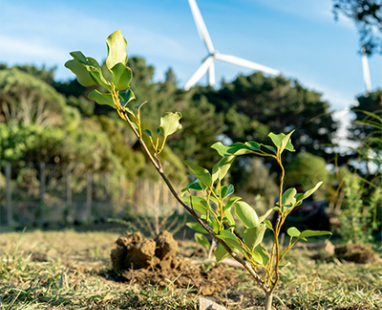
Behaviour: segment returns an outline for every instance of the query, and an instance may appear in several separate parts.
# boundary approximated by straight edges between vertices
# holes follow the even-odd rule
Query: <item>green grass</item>
[[[1,309],[198,309],[198,297],[192,287],[185,289],[179,289],[173,286],[170,279],[167,287],[161,288],[148,284],[144,287],[118,282],[111,272],[111,264],[109,258],[109,250],[111,245],[117,238],[119,234],[102,232],[80,233],[68,230],[61,232],[26,232],[20,237],[21,233],[4,233],[0,235],[0,285]],[[295,249],[287,259],[294,263],[282,270],[281,283],[278,288],[275,300],[278,309],[382,309],[382,266],[378,265],[346,263],[337,260],[329,263],[310,260],[307,250]],[[235,271],[244,281],[236,287],[229,287],[213,298],[214,300],[230,309],[259,309],[263,298],[260,290],[254,286],[249,277],[241,270]],[[189,253],[192,243],[186,242],[179,247],[179,254]]]

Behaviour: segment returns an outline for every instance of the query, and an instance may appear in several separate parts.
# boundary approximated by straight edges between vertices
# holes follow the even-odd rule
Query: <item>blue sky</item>
[[[70,58],[69,52],[78,50],[101,61],[106,57],[106,37],[119,28],[128,41],[127,54],[142,56],[155,67],[155,80],[163,79],[165,70],[172,66],[179,81],[179,86],[183,86],[207,54],[205,47],[199,38],[187,0],[135,0],[113,1],[111,5],[99,0],[90,1],[0,0],[0,61],[9,64],[28,64],[57,66],[56,78],[66,79],[74,76],[62,65]],[[331,0],[199,0],[197,2],[215,47],[221,53],[234,55],[280,70],[286,77],[298,79],[305,87],[321,92],[330,103],[333,110],[340,110],[353,104],[357,95],[365,91],[362,75],[361,57],[357,54],[358,44],[358,34],[352,21],[342,17],[338,23],[333,20]],[[220,62],[216,62],[216,81],[231,81],[239,74],[248,74],[253,71]],[[382,56],[376,55],[369,59],[373,89],[382,87]],[[207,80],[203,78],[200,82],[205,84]]]

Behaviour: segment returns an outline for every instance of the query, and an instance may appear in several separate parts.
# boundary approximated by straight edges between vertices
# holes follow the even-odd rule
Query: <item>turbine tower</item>
[[[370,69],[369,71],[368,59],[366,53],[365,48],[362,44],[362,58],[363,76],[367,92],[371,92],[372,89],[371,84]]]
[[[208,81],[210,86],[214,86],[215,82],[215,67],[214,60],[220,60],[229,63],[267,73],[273,75],[278,75],[280,72],[274,69],[231,55],[222,54],[215,50],[209,34],[200,12],[195,0],[188,0],[196,25],[198,31],[201,39],[205,44],[209,54],[203,60],[200,66],[191,77],[185,85],[184,89],[188,90],[195,85],[208,70]]]

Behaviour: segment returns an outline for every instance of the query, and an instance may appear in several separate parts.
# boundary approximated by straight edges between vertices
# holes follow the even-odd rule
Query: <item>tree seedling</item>
[[[287,232],[290,237],[289,245],[283,252],[280,248],[279,237],[281,228],[289,214],[318,189],[322,182],[304,193],[297,193],[296,188],[289,188],[284,191],[284,181],[285,173],[282,161],[282,152],[293,152],[294,148],[291,142],[292,131],[288,135],[270,133],[269,136],[274,145],[265,145],[252,141],[225,146],[220,141],[210,146],[217,151],[221,158],[210,171],[189,161],[183,162],[188,166],[190,173],[194,178],[179,194],[166,175],[159,156],[165,146],[167,138],[181,128],[180,120],[183,116],[178,112],[166,112],[161,118],[157,131],[142,127],[140,112],[146,102],[132,106],[135,97],[130,85],[133,74],[127,63],[128,57],[125,50],[127,43],[120,31],[116,31],[107,38],[108,55],[106,61],[107,72],[104,74],[96,60],[85,56],[80,52],[71,52],[73,58],[64,65],[75,73],[79,83],[84,86],[100,86],[106,91],[93,90],[88,97],[99,104],[112,106],[133,131],[140,143],[144,152],[178,202],[194,217],[195,222],[187,224],[197,232],[196,239],[203,245],[208,247],[208,241],[204,234],[209,234],[219,243],[214,254],[218,262],[230,256],[241,264],[249,273],[266,294],[264,309],[271,310],[274,291],[279,281],[281,264],[287,252],[300,240],[304,240],[308,237],[331,234],[330,232],[306,230],[301,233],[296,227],[289,228]],[[223,181],[236,157],[247,154],[275,159],[281,169],[279,191],[280,200],[274,208],[259,216],[253,207],[234,194],[234,185],[224,185]],[[267,229],[271,230],[274,235],[272,249],[268,251],[261,245]],[[242,239],[235,232],[236,223],[233,213],[245,227]],[[274,225],[266,218],[274,211],[278,211],[277,221]],[[144,142],[144,135],[148,136],[149,146]],[[198,195],[190,194],[198,191]]]

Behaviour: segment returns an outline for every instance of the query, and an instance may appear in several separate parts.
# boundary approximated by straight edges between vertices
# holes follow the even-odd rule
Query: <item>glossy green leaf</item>
[[[202,191],[203,189],[198,179],[195,180],[190,182],[186,185],[185,189],[188,190]]]
[[[298,238],[300,239],[303,238],[311,237],[315,236],[328,235],[332,235],[332,233],[328,231],[318,231],[310,230],[306,230],[302,232],[301,233]]]
[[[130,83],[132,78],[132,73],[131,69],[127,67],[123,64],[122,63],[118,63],[111,69],[112,73],[111,80],[115,87],[117,91],[125,90],[126,89],[130,87]]]
[[[307,191],[301,195],[302,194],[298,195],[298,196],[297,200],[300,201],[301,199],[301,201],[309,197],[310,196],[321,186],[323,182],[322,181],[318,183],[317,183],[315,187]]]
[[[106,61],[106,63],[107,67],[111,70],[117,63],[121,63],[124,65],[126,65],[128,58],[126,51],[127,42],[123,35],[122,35],[120,30],[113,32],[107,39],[108,55]]]
[[[234,187],[231,183],[229,186],[222,186],[221,191],[221,198],[223,199],[234,193]]]
[[[166,137],[174,133],[178,130],[182,128],[182,125],[178,121],[182,118],[182,114],[178,112],[172,113],[174,112],[168,112],[164,114],[163,114],[160,121],[160,125],[159,127],[161,131],[162,134]]]
[[[202,245],[202,246],[208,250],[210,247],[210,243],[208,239],[203,235],[199,233],[195,233],[194,235],[195,241]]]
[[[262,144],[261,146],[269,150],[275,154],[277,154],[277,152],[275,148],[271,146]]]
[[[93,90],[93,91],[89,93],[88,98],[91,100],[93,100],[99,104],[104,105],[108,105],[113,108],[115,109],[115,105],[112,98],[111,94],[103,94],[101,93],[97,90]]]
[[[283,139],[287,136],[286,135],[282,133],[278,134],[270,133],[268,136],[270,137],[272,141],[279,150],[280,148],[280,152],[281,152],[285,149],[286,149],[293,152],[294,151],[295,151],[290,139],[287,139],[287,144],[283,143]],[[289,134],[289,135],[293,133],[293,132]],[[285,143],[285,140],[284,141]]]
[[[184,165],[185,164],[189,167],[190,173],[198,179],[199,179],[200,183],[205,186],[209,188],[212,184],[212,179],[211,175],[208,170],[200,166],[194,164],[190,161],[184,161]]]
[[[195,211],[206,214],[207,209],[211,209],[210,208],[207,202],[203,197],[193,196],[190,196],[186,197],[181,197],[182,200],[191,206],[195,209]]]
[[[289,188],[283,193],[282,198],[282,205],[286,207],[290,207],[294,205],[296,202],[296,200],[295,195],[297,194],[297,190],[294,188]]]
[[[83,53],[79,51],[73,51],[75,52],[71,52],[70,55],[76,60],[82,64],[87,64],[87,60]]]
[[[255,211],[250,205],[243,201],[239,201],[235,203],[235,212],[237,216],[238,216],[245,226],[247,228],[257,227],[259,224],[259,220],[257,215]]]
[[[235,221],[232,215],[231,210],[232,209],[229,209],[225,211],[224,215],[227,220],[229,224],[229,226],[235,226]]]
[[[253,253],[252,253],[256,261],[262,265],[266,266],[269,260],[269,257],[266,252],[264,248],[260,245],[259,245],[254,249]]]
[[[290,138],[293,133],[296,130],[293,130],[282,139],[281,143],[281,147],[280,149],[282,153],[287,147],[287,146],[289,147],[288,150],[291,151],[295,151],[295,150],[291,142]]]
[[[229,148],[230,147],[226,146],[220,142],[217,142],[215,143],[210,147],[216,150],[219,154],[220,156],[225,157],[223,156],[228,155],[227,151]]]
[[[65,63],[65,67],[66,67],[72,71],[72,72],[76,75],[78,83],[85,87],[94,86],[92,85],[97,85],[96,81],[93,79],[88,71],[78,60],[74,59],[70,60]]]
[[[240,201],[241,197],[233,197],[229,198],[229,199],[223,207],[224,212],[225,211],[231,208],[235,202],[236,203],[239,199]]]
[[[264,220],[264,224],[268,227],[266,228],[270,229],[271,231],[275,231],[273,229],[272,223],[268,220]]]
[[[260,144],[256,143],[257,142],[249,141],[251,142],[242,143],[238,142],[233,144],[228,148],[227,153],[237,156],[240,155],[249,154],[254,152],[260,150]]]
[[[208,233],[199,223],[195,222],[193,222],[185,224],[190,228],[196,231],[201,233],[208,234]]]
[[[218,245],[215,252],[215,256],[216,260],[218,263],[222,261],[226,258],[230,256],[229,254],[221,244],[218,244]]]
[[[260,223],[264,222],[267,218],[273,211],[273,209],[269,209],[265,214],[259,217],[259,223]]]
[[[150,137],[152,137],[152,134],[150,130],[148,129],[144,129],[143,131]]]
[[[217,179],[221,180],[225,177],[234,161],[235,157],[236,156],[228,156],[230,157],[225,157],[220,160],[217,164],[213,166],[212,173],[212,183],[214,183]]]
[[[264,237],[264,234],[267,227],[263,224],[258,225],[260,226],[249,228],[244,231],[243,238],[244,243],[247,245],[251,252],[253,251],[255,247],[261,243]]]
[[[148,102],[146,101],[143,102],[133,107],[139,110]]]
[[[107,81],[106,80],[103,75],[101,67],[95,59],[87,56],[86,61],[87,59],[87,64],[84,65],[92,77],[97,83],[99,85],[103,87],[110,92],[112,91],[111,83]]]
[[[296,227],[291,227],[287,230],[287,234],[292,237],[299,237],[301,233]]]
[[[245,251],[235,235],[233,235],[230,231],[226,230],[222,230],[219,235],[216,236],[221,239],[233,250],[235,249],[241,252],[245,255],[246,252]]]
[[[213,219],[211,224],[212,228],[212,229],[216,235],[217,233],[218,235],[219,229],[219,225],[216,219]]]
[[[123,92],[119,92],[119,96],[120,104],[123,106],[125,106],[133,100],[136,99],[134,94],[132,90],[131,89],[127,89],[127,90]]]

